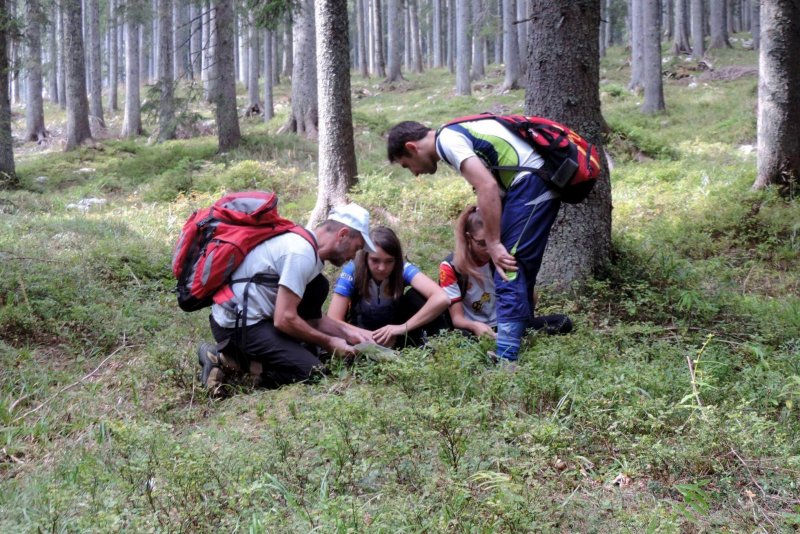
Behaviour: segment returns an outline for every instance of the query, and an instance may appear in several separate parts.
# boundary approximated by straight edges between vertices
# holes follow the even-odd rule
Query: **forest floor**
[[[0,532],[178,531],[183,532],[516,532],[712,532],[797,531],[800,518],[800,205],[770,192],[750,192],[755,176],[756,52],[736,48],[718,53],[702,66],[679,57],[665,60],[667,113],[647,117],[638,111],[643,96],[627,92],[628,67],[622,50],[612,49],[601,65],[601,95],[613,165],[613,262],[593,281],[560,294],[543,288],[538,313],[569,313],[576,331],[564,337],[527,336],[516,374],[486,361],[487,344],[452,335],[434,338],[426,348],[406,350],[399,361],[336,363],[322,382],[268,391],[244,387],[226,401],[212,401],[197,382],[196,346],[210,337],[206,313],[185,314],[176,307],[170,269],[171,247],[187,215],[228,190],[259,188],[279,191],[283,215],[304,221],[316,201],[316,144],[276,132],[286,118],[288,84],[276,88],[276,119],[242,118],[244,141],[237,150],[217,155],[214,133],[158,145],[112,138],[122,116],[108,113],[109,131],[90,146],[68,154],[60,150],[64,114],[48,107],[48,126],[56,135],[47,145],[19,144],[16,152],[21,188],[0,193]],[[454,76],[434,69],[389,88],[375,79],[352,78],[360,182],[352,198],[371,209],[376,222],[395,226],[410,258],[432,277],[453,243],[452,220],[474,196],[464,181],[450,171],[418,178],[386,163],[384,133],[395,122],[409,118],[437,125],[451,117],[483,110],[522,112],[524,92],[497,93],[503,73],[494,66],[471,97],[453,97]],[[187,132],[209,130],[211,110],[189,100],[185,113]],[[23,110],[16,108],[15,134],[24,126]]]

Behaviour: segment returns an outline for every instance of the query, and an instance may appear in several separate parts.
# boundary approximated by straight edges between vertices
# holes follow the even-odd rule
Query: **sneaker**
[[[220,387],[224,378],[224,374],[220,366],[220,354],[217,350],[215,345],[205,342],[200,344],[197,352],[198,356],[198,363],[201,367],[200,379],[203,385],[210,390],[215,390]]]

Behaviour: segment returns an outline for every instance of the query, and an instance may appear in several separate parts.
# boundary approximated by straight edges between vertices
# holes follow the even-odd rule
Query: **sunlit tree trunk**
[[[215,98],[216,120],[218,133],[219,151],[223,152],[237,147],[241,139],[238,119],[236,95],[236,80],[235,75],[233,29],[234,22],[233,7],[228,0],[216,0],[215,5],[215,21],[214,32],[217,37],[214,60],[217,66],[217,72],[218,78]]]
[[[125,29],[125,99],[123,123],[121,133],[123,138],[133,138],[143,133],[141,120],[140,101],[140,79],[141,71],[139,63],[140,59],[139,42],[140,35],[138,18],[135,12],[136,3],[130,2],[127,7]]]
[[[442,4],[444,0],[432,0],[433,8],[433,27],[432,31],[433,49],[433,68],[440,68],[443,66],[442,39]]]
[[[309,227],[314,227],[324,220],[331,207],[346,202],[347,191],[355,184],[357,172],[352,123],[349,50],[348,35],[347,0],[316,0],[316,38],[317,46],[316,59],[318,72],[319,116],[319,146],[318,193],[316,205],[311,215]]]
[[[757,189],[773,184],[781,186],[784,193],[796,195],[800,184],[800,63],[797,59],[797,54],[800,49],[800,6],[796,0],[761,0],[761,32],[759,56],[758,121],[758,175],[753,187]]]
[[[644,48],[644,101],[641,108],[642,113],[656,113],[665,110],[661,69],[661,8],[659,0],[645,0],[643,12]]]
[[[643,13],[643,5],[646,0],[630,0],[631,38],[630,36],[631,59],[631,78],[628,85],[628,89],[635,91],[643,88],[644,76],[644,36]]]
[[[273,31],[264,30],[262,34],[264,43],[263,59],[264,81],[264,101],[263,118],[265,122],[270,121],[274,116],[273,87],[275,63],[273,57],[273,46],[274,42],[273,37]]]
[[[456,95],[465,96],[469,96],[471,92],[469,68],[469,62],[471,55],[471,41],[469,31],[469,0],[456,0],[455,4],[457,25],[456,23],[456,46],[455,50],[457,58],[456,71]]]
[[[25,139],[29,141],[38,141],[47,136],[48,132],[45,127],[44,111],[43,106],[42,51],[41,32],[44,18],[41,5],[39,0],[27,0],[25,11],[25,20],[26,26],[25,30],[26,52],[26,81],[27,88],[26,107],[26,128]]]
[[[255,24],[255,16],[252,9],[249,14],[248,37],[248,107],[251,108],[255,105],[259,105],[260,97],[260,90],[258,82],[259,74],[258,47],[258,30]]]
[[[570,0],[532,0],[531,11],[537,15],[530,28],[529,71],[525,100],[525,113],[551,118],[570,126],[592,143],[602,148],[605,122],[601,114],[599,95],[599,61],[598,46],[600,14],[599,2],[574,2]],[[611,190],[607,171],[604,170],[598,184],[584,203],[576,205],[564,204],[553,227],[538,281],[553,284],[567,284],[572,281],[584,279],[607,263],[611,246]]]

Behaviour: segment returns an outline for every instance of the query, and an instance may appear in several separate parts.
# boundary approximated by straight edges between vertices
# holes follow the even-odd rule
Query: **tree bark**
[[[419,17],[418,4],[418,0],[407,0],[410,20],[411,38],[411,61],[413,73],[423,73],[423,58],[421,46],[421,41]]]
[[[260,105],[260,90],[258,82],[259,74],[258,47],[258,30],[255,24],[255,15],[251,9],[249,13],[248,36],[248,100],[249,108],[255,105]]]
[[[470,0],[456,0],[455,4],[457,25],[456,23],[456,54],[457,58],[456,73],[456,95],[463,96],[469,96],[471,93],[469,60],[471,55],[471,37],[469,33],[469,4]]]
[[[631,78],[627,88],[635,92],[643,87],[644,75],[644,42],[643,5],[646,0],[630,0],[631,38]]]
[[[288,78],[291,77],[294,70],[293,63],[294,52],[293,51],[294,44],[293,31],[293,21],[291,16],[287,14],[283,25],[282,40],[283,58],[282,63],[281,76]]]
[[[11,107],[9,91],[9,77],[10,67],[8,58],[9,46],[9,33],[6,29],[11,23],[11,15],[8,10],[6,0],[0,0],[0,189],[10,189],[18,186],[19,182],[15,169],[13,150],[13,139],[11,129]]]
[[[109,44],[109,108],[113,111],[118,111],[118,85],[119,81],[118,62],[119,55],[118,44],[118,18],[116,8],[116,4],[117,0],[109,0],[109,31],[110,35]]]
[[[359,66],[360,75],[365,78],[369,78],[369,63],[367,41],[366,14],[366,6],[367,0],[357,0],[357,10],[355,14],[357,31],[357,42]]]
[[[159,34],[159,83],[160,93],[158,122],[159,132],[157,141],[161,142],[175,138],[176,130],[174,95],[174,67],[173,62],[175,58],[172,48],[174,31],[169,31],[173,26],[173,0],[158,0],[158,11],[159,23],[161,30]]]
[[[66,52],[65,48],[66,38],[64,23],[64,10],[56,6],[57,12],[58,33],[60,41],[63,44],[59,47],[58,62],[58,84],[59,106],[61,110],[66,110]]]
[[[98,0],[88,0],[87,4],[89,11],[88,15],[89,21],[89,61],[91,74],[90,78],[91,82],[90,91],[90,114],[94,121],[97,127],[105,128],[102,100],[102,74],[101,51],[100,20],[100,8]]]
[[[526,73],[526,63],[525,59],[528,55],[527,49],[528,45],[527,31],[529,23],[525,22],[529,17],[528,12],[529,4],[527,0],[516,0],[517,12],[515,22],[515,26],[517,30],[518,52],[520,59],[520,78],[524,80]]]
[[[386,65],[384,49],[384,37],[382,15],[381,0],[372,0],[373,11],[372,14],[373,17],[372,34],[375,74],[382,78],[386,78]]]
[[[602,163],[603,132],[606,128],[600,109],[598,36],[600,17],[599,3],[593,2],[574,2],[570,0],[532,0],[531,11],[534,15],[530,35],[528,84],[526,88],[525,109],[528,114],[544,116],[566,124],[577,131],[600,150]],[[584,279],[608,263],[611,246],[611,190],[606,167],[588,199],[578,205],[563,205],[553,228],[538,279],[543,283],[564,285],[576,280]]]
[[[387,6],[388,20],[387,25],[388,47],[388,67],[385,82],[394,82],[402,79],[401,70],[401,33],[402,28],[401,19],[401,11],[400,0],[387,0]]]
[[[202,18],[201,13],[202,9],[202,5],[199,6],[195,3],[190,3],[191,35],[189,40],[190,48],[190,75],[193,81],[200,77],[202,58]]]
[[[519,88],[520,66],[519,52],[516,29],[513,24],[516,14],[516,7],[515,0],[503,0],[502,22],[503,26],[503,59],[505,63],[505,78],[500,90],[501,92]]]
[[[273,58],[273,38],[274,32],[269,30],[264,30],[263,33],[264,48],[263,57],[264,64],[263,68],[264,72],[264,101],[263,116],[264,122],[269,122],[274,116],[273,87],[274,72],[275,64]]]
[[[704,11],[703,0],[690,0],[691,18],[692,57],[698,61],[704,57],[705,51],[705,30]]]
[[[644,36],[644,101],[641,108],[642,112],[648,114],[657,113],[665,110],[661,69],[661,8],[659,0],[645,0],[643,14]]]
[[[219,146],[219,151],[224,152],[236,147],[241,139],[237,110],[233,31],[234,19],[232,3],[227,0],[215,0],[215,33],[217,37],[214,61],[217,65],[216,118]]]
[[[675,55],[688,53],[690,51],[689,38],[687,0],[675,0],[674,21],[674,32],[671,52]]]
[[[727,15],[726,0],[710,0],[710,23],[711,37],[708,49],[729,48],[731,47],[728,37],[727,24]]]
[[[324,220],[331,207],[346,201],[347,192],[356,182],[357,171],[352,122],[349,49],[348,38],[347,0],[316,0],[316,17],[317,21],[316,38],[317,45],[316,60],[319,71],[317,78],[320,101],[319,128],[319,142],[318,195],[316,205],[312,213],[309,227],[314,227]]]
[[[316,50],[314,12],[314,0],[303,0],[297,13],[293,30],[294,40],[293,44],[295,55],[291,87],[291,96],[292,108],[289,120],[279,131],[284,132],[294,132],[312,139],[317,138],[318,118],[317,83]]]
[[[41,5],[39,0],[27,0],[26,5],[26,19],[25,38],[27,46],[26,77],[27,94],[26,101],[26,127],[25,140],[30,141],[39,141],[48,135],[45,124],[43,104],[42,53],[41,31],[44,18]]]
[[[54,103],[58,103],[59,99],[58,82],[58,49],[59,49],[57,33],[57,7],[54,3],[51,7],[50,18],[48,25],[49,41],[49,72],[48,76],[50,88],[49,89],[49,100]]]
[[[761,26],[760,7],[762,0],[752,0],[751,11],[751,32],[753,40],[753,50],[760,50],[760,38]]]
[[[64,12],[65,42],[65,64],[67,104],[67,136],[65,150],[72,151],[85,141],[91,139],[91,133],[88,115],[89,114],[86,85],[85,58],[81,26],[82,22],[82,10],[80,0],[62,0],[62,8]]]
[[[758,175],[753,187],[758,189],[771,185],[779,185],[785,194],[796,193],[800,180],[800,65],[795,57],[800,47],[800,6],[795,0],[761,0],[761,29],[759,60],[758,118]]]
[[[481,79],[485,77],[485,70],[484,65],[485,61],[484,50],[486,38],[483,34],[485,15],[485,7],[481,0],[472,0],[472,53],[471,78],[473,81]]]
[[[432,37],[433,41],[433,68],[441,68],[443,65],[442,40],[442,2],[445,0],[432,0],[433,6],[433,33]]]
[[[447,17],[446,48],[446,54],[448,69],[451,74],[455,74],[455,58],[456,40],[455,29],[456,25],[455,18],[456,17],[455,0],[447,0],[447,9],[446,13]]]
[[[125,138],[134,138],[143,133],[140,106],[140,79],[141,71],[139,62],[140,58],[139,42],[140,34],[139,23],[135,13],[136,4],[132,2],[127,5],[125,28],[126,35],[125,44],[125,96],[124,115],[121,136]]]
[[[184,17],[183,2],[175,1],[172,6],[172,31],[166,30],[172,35],[172,41],[171,45],[173,57],[172,62],[172,66],[173,70],[172,75],[173,83],[185,76],[186,66],[186,50],[188,38],[188,34]],[[161,32],[165,31],[163,25]]]

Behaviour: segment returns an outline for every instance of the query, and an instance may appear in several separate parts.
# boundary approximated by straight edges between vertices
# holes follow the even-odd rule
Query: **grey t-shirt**
[[[249,278],[259,273],[279,275],[278,283],[302,298],[307,285],[322,272],[324,265],[309,242],[303,237],[292,232],[288,232],[263,242],[252,250],[232,275],[232,279]],[[278,288],[275,284],[253,284],[249,288],[246,324],[250,325],[265,319],[274,317]],[[231,286],[235,297],[222,305],[214,304],[211,311],[214,320],[223,328],[234,328],[238,312],[242,310],[243,297],[246,283],[238,283]]]

